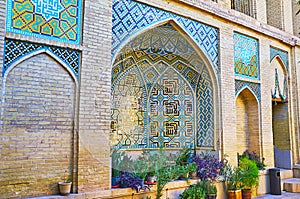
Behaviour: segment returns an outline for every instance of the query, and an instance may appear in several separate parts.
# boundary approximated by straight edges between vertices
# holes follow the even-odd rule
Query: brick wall
[[[267,22],[268,24],[280,29],[284,28],[283,27],[282,8],[282,2],[281,0],[279,1],[267,0]]]
[[[246,89],[241,92],[237,98],[236,103],[236,114],[237,122],[236,120],[237,146],[237,152],[241,154],[247,149],[252,152],[253,151],[254,151],[258,154],[260,154],[259,127],[259,122],[258,105],[256,100],[253,94],[247,89]]]
[[[3,100],[3,119],[4,125],[0,143],[2,162],[0,176],[1,181],[0,186],[0,193],[1,197],[7,198],[15,196],[22,197],[36,195],[46,195],[58,193],[57,182],[65,180],[72,174],[73,164],[73,145],[74,106],[75,98],[75,82],[65,69],[49,56],[45,54],[40,54],[26,60],[13,68],[4,80],[5,88],[4,87],[5,96]]]
[[[288,105],[286,104],[276,104],[278,105],[273,105],[273,109],[272,114],[273,112],[273,125],[274,141],[274,145],[280,150],[291,150],[291,143],[289,131],[288,112]]]
[[[85,2],[84,19],[82,64],[81,73],[80,98],[79,123],[79,138],[78,171],[78,192],[83,192],[107,189],[110,187],[110,152],[109,141],[110,125],[111,83],[111,31],[112,23],[111,9],[112,0],[90,0]]]

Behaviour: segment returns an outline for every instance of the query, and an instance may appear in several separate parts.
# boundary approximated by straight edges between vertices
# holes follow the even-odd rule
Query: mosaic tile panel
[[[234,33],[234,55],[235,75],[238,76],[245,77],[247,78],[259,80],[260,77],[258,56],[259,56],[258,42],[257,40],[247,36],[238,33]]]
[[[113,5],[113,27],[112,54],[115,55],[120,45],[128,39],[132,35],[145,28],[158,22],[171,19],[177,22],[179,26],[181,26],[198,45],[212,62],[218,74],[219,69],[218,56],[219,41],[218,29],[184,17],[177,15],[152,7],[136,2],[129,0],[122,1],[114,0]],[[173,44],[169,47],[172,48]]]
[[[213,147],[214,145],[214,119],[213,114],[214,116],[213,98],[213,94],[212,83],[209,77],[208,72],[207,70],[203,70],[203,72],[198,82],[197,89],[197,146],[200,147]]]
[[[112,70],[112,91],[114,100],[113,105],[114,109],[112,113],[113,123],[112,134],[113,148],[134,148],[149,147],[154,148],[162,146],[172,148],[179,148],[192,145],[194,147],[208,147],[212,148],[214,145],[214,115],[213,92],[212,85],[208,71],[204,63],[201,58],[189,43],[169,22],[165,24],[142,33],[131,39],[119,52],[115,59]],[[133,99],[145,99],[144,104],[149,103],[143,108],[147,112],[144,116],[144,132],[137,130],[122,130],[123,121],[120,116],[124,110],[127,114],[134,111],[122,109],[121,99],[128,91],[127,87],[141,87],[141,91],[145,97],[141,97],[141,93],[135,93]],[[139,125],[136,119],[125,122],[132,128]],[[127,79],[128,74],[135,74],[137,77]],[[134,141],[130,138],[134,135],[141,138]],[[126,107],[129,107],[131,99],[127,98],[124,102],[128,102]],[[128,83],[120,84],[121,80]]]
[[[50,46],[21,41],[9,39],[5,39],[5,47],[4,62],[3,66],[2,75],[4,75],[8,68],[15,62],[20,59],[37,51],[42,50],[48,51],[55,55],[59,59],[63,62],[69,67],[76,77],[78,77],[78,75],[80,68],[80,52],[72,50],[61,48]]]
[[[173,69],[168,69],[154,86],[152,87],[151,94],[149,101],[148,110],[150,114],[150,147],[155,148],[163,147],[170,148],[181,148],[190,146],[194,146],[194,134],[195,130],[194,111],[193,103],[194,105],[193,92],[185,80]]]
[[[127,69],[130,62],[138,64],[143,73],[147,71],[151,65],[159,61],[162,64],[156,64],[156,69],[158,73],[164,70],[163,65],[172,65],[190,82],[192,87],[196,89],[196,84],[198,77],[197,71],[201,71],[205,66],[203,62],[190,44],[170,23],[157,27],[139,35],[126,45],[119,53],[115,60],[115,64],[113,68],[112,81],[113,83],[120,73]],[[153,79],[154,72],[148,71],[146,79],[148,81],[150,76]],[[148,89],[151,87],[151,82],[147,81]]]
[[[112,98],[112,116],[111,141],[112,145],[116,148],[142,148],[146,146],[146,136],[145,125],[146,113],[145,109],[146,107],[145,103],[146,95],[140,75],[135,66],[121,76],[113,86],[112,91],[113,100]]]
[[[261,99],[261,91],[260,84],[249,82],[237,80],[235,82],[235,92],[236,96],[245,88],[247,88],[252,91],[260,103]]]
[[[279,56],[283,62],[285,66],[285,67],[288,71],[289,67],[288,58],[288,52],[280,50],[276,48],[270,47],[270,61],[271,61],[277,56]]]
[[[7,17],[6,30],[9,32],[46,39],[55,40],[75,44],[80,44],[80,37],[82,16],[82,4],[81,0],[7,0]]]

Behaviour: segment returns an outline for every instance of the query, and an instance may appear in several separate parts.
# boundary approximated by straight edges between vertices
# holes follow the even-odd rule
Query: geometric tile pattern
[[[197,142],[197,146],[200,147],[213,147],[214,145],[214,119],[213,114],[214,110],[213,97],[212,99],[213,94],[212,83],[207,70],[204,70],[198,82],[197,89]]]
[[[190,82],[191,85],[195,90],[198,77],[198,73],[195,71],[200,71],[205,67],[202,60],[190,44],[171,24],[167,23],[167,24],[148,30],[148,31],[137,36],[130,42],[120,50],[118,55],[116,56],[115,63],[119,63],[113,67],[112,82],[114,82],[120,74],[134,63],[138,63],[143,73],[147,73],[145,79],[147,82],[147,87],[149,90],[152,85],[153,80],[157,78],[156,76],[163,71],[165,65],[171,65]],[[161,64],[155,64],[155,70],[149,70],[154,64],[158,62]]]
[[[288,52],[272,47],[270,47],[270,61],[271,61],[278,55],[284,64],[287,71],[289,68],[288,56]]]
[[[80,44],[81,19],[82,5],[81,0],[7,0],[7,17],[6,30],[9,32],[46,39],[53,40],[75,44]]]
[[[142,85],[141,75],[138,73],[137,67],[133,67],[127,71],[123,75],[119,77],[118,81],[113,85],[112,90],[112,102],[111,115],[112,119],[111,138],[111,145],[114,148],[144,148],[146,145],[147,135],[145,129],[145,122],[146,106],[145,100],[147,97],[144,89]]]
[[[149,101],[148,110],[150,114],[150,121],[149,132],[150,130],[149,144],[150,148],[158,148],[162,147],[169,148],[181,148],[190,146],[194,146],[195,139],[194,136],[195,129],[193,100],[193,92],[185,80],[173,69],[169,67],[163,74],[157,82],[153,85]]]
[[[11,39],[7,39],[6,38],[5,43],[4,63],[3,66],[2,75],[4,75],[7,69],[16,61],[20,59],[25,56],[37,51],[40,50],[50,51],[53,54],[60,60],[65,63],[74,74],[77,78],[80,68],[80,52],[73,50],[44,45],[21,41]]]
[[[218,75],[219,71],[219,66],[218,59],[219,55],[218,51],[219,47],[219,35],[218,29],[201,23],[166,11],[152,7],[130,0],[123,1],[115,0],[113,2],[113,9],[112,13],[113,19],[113,25],[112,30],[113,34],[112,43],[112,53],[114,58],[118,50],[123,43],[128,40],[128,38],[137,32],[150,26],[158,22],[168,20],[172,20],[176,22],[180,27],[188,33],[188,34],[211,61],[215,70]]]
[[[244,88],[247,88],[252,91],[253,95],[254,94],[260,104],[261,98],[261,91],[260,84],[256,83],[248,82],[239,80],[235,80],[235,93],[236,97]]]
[[[191,145],[195,147],[214,147],[214,119],[213,86],[207,69],[203,61],[186,40],[169,23],[149,30],[135,37],[121,49],[115,59],[112,70],[112,96],[113,94],[112,114],[113,126],[111,134],[112,148],[133,148],[150,147],[154,148],[162,146],[172,148],[178,148]],[[138,101],[139,106],[134,105],[133,109],[129,108],[131,104],[137,104]],[[140,124],[143,119],[144,129]],[[131,118],[128,122],[125,118]]]
[[[235,71],[235,75],[252,79],[259,80],[259,73],[258,50],[258,41],[255,39],[238,33],[234,33],[234,59]]]

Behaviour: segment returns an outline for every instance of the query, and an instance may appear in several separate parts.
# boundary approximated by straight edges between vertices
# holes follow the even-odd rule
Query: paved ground
[[[268,194],[261,196],[255,197],[252,199],[300,199],[300,193],[293,193],[282,191],[281,195],[274,195]]]

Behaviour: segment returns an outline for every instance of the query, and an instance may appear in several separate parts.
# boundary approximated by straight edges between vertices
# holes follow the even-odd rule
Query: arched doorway
[[[292,143],[290,131],[289,116],[289,111],[287,91],[287,72],[284,64],[280,57],[276,56],[271,62],[273,82],[272,83],[273,88],[272,89],[272,122],[273,138],[274,150],[275,166],[280,168],[291,169],[292,167]]]
[[[215,144],[216,114],[217,82],[212,69],[207,60],[200,52],[189,37],[172,20],[143,32],[131,39],[118,53],[113,63],[112,74],[112,108],[111,141],[113,148],[157,148],[161,147],[172,148],[182,148],[186,147],[201,148],[214,148]]]
[[[240,154],[247,150],[260,154],[259,121],[259,111],[258,104],[257,100],[251,91],[247,88],[244,88],[239,94],[236,99],[236,128],[237,152]]]

